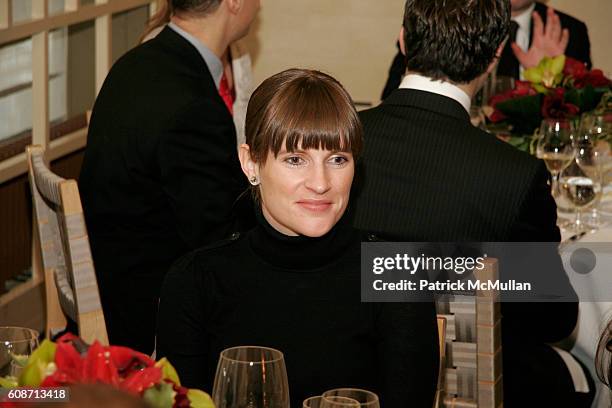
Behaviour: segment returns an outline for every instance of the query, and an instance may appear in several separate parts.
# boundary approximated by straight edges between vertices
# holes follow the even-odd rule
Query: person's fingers
[[[552,38],[552,33],[554,29],[556,22],[557,22],[556,15],[551,7],[547,7],[547,14],[546,21],[544,29],[544,33],[545,37],[550,38],[548,39]]]
[[[560,44],[559,45],[562,54],[565,53],[569,40],[570,36],[569,30],[567,29],[563,29],[562,31]]]
[[[551,22],[550,34],[550,38],[556,43],[560,42],[562,33],[562,28],[559,16],[555,13],[554,16]]]
[[[526,65],[530,65],[528,53],[522,50],[519,45],[515,42],[512,42],[510,46],[515,56],[521,65],[527,68],[529,67]]]
[[[541,38],[544,34],[544,25],[542,19],[538,13],[534,11],[533,16],[533,36],[534,40],[537,38]]]

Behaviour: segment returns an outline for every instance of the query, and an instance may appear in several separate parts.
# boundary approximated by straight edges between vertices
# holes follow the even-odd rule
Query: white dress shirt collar
[[[457,86],[451,83],[439,80],[434,80],[428,77],[417,74],[407,74],[403,79],[399,87],[401,89],[414,89],[433,93],[448,97],[458,102],[467,112],[469,114],[471,106],[471,99],[467,93]]]
[[[224,69],[221,60],[205,45],[195,37],[182,29],[177,25],[171,22],[167,24],[169,27],[193,45],[197,50],[204,60],[212,76],[218,90]]]
[[[529,45],[531,30],[531,23],[532,15],[534,11],[535,7],[535,2],[532,5],[520,14],[511,19],[518,24],[519,28],[518,28],[516,41],[521,48],[525,51],[528,49]]]

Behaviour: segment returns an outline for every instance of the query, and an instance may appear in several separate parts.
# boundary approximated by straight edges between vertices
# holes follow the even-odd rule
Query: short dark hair
[[[171,2],[172,8],[175,12],[180,11],[200,15],[204,15],[209,13],[217,9],[220,4],[223,0],[167,0]]]
[[[264,81],[253,93],[248,105],[245,124],[246,143],[250,146],[250,154],[254,161],[264,164],[269,152],[277,156],[284,145],[289,153],[299,148],[306,149],[312,148],[351,152],[356,160],[362,150],[362,126],[350,96],[338,81],[326,74],[315,70],[289,69],[274,75]]]
[[[468,83],[484,73],[496,56],[496,51],[509,32],[510,18],[510,0],[406,0],[403,26],[405,31],[406,63],[408,70],[436,79],[445,79],[457,83]]]

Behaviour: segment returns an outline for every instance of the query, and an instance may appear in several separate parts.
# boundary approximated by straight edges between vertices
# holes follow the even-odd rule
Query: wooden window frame
[[[0,0],[0,47],[29,37],[32,41],[32,130],[21,136],[21,144],[26,143],[40,144],[44,147],[48,160],[56,159],[84,147],[86,143],[86,125],[79,129],[72,129],[68,134],[50,137],[53,132],[49,119],[49,74],[48,36],[50,31],[89,21],[95,21],[95,89],[97,95],[110,68],[112,51],[111,36],[111,25],[112,15],[132,10],[148,5],[150,14],[154,13],[157,7],[156,0],[95,0],[94,4],[82,6],[80,0],[65,0],[64,12],[48,16],[48,0],[32,0],[32,20],[16,23],[11,22],[11,5],[13,0]],[[0,157],[0,183],[4,183],[27,172],[25,152],[6,158]],[[8,144],[16,147],[14,137],[10,141],[0,141],[0,148]]]
[[[149,5],[149,16],[157,10],[157,0],[95,0],[94,4],[82,6],[80,0],[65,0],[64,12],[52,15],[48,15],[48,0],[32,0],[32,19],[13,24],[11,8],[13,0],[0,0],[0,46],[30,38],[32,42],[32,130],[0,142],[0,184],[7,182],[27,172],[27,161],[24,149],[27,144],[38,144],[44,147],[46,161],[49,162],[83,148],[86,144],[88,121],[84,114],[58,124],[51,124],[49,117],[49,52],[48,37],[50,31],[89,21],[95,21],[95,91],[97,95],[110,68],[112,51],[111,24],[113,15]],[[32,266],[33,276],[31,280],[0,296],[0,320],[11,325],[30,327],[40,330],[42,326],[44,301],[43,280],[40,254],[35,251],[36,243],[32,244]],[[34,230],[34,239],[38,236]]]

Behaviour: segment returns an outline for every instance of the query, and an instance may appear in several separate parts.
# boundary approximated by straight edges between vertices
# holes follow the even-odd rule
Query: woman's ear
[[[259,185],[259,167],[256,162],[252,159],[249,144],[241,144],[239,150],[239,158],[241,165],[242,170],[251,184],[254,185]]]

